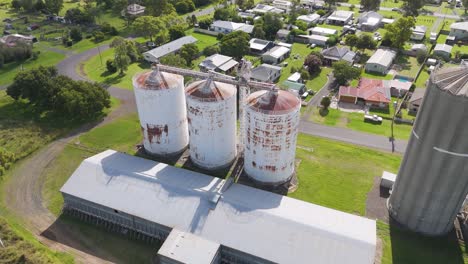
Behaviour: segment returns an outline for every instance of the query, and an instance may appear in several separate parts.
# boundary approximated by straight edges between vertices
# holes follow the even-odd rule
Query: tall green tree
[[[320,72],[322,64],[323,64],[323,56],[320,54],[315,52],[310,54],[305,58],[304,62],[304,66],[306,66],[308,71],[310,75],[314,75]]]
[[[235,31],[228,34],[223,37],[220,42],[220,48],[222,54],[240,59],[249,52],[249,47],[250,49],[249,43],[250,37],[247,33],[240,31]]]
[[[45,0],[45,5],[48,10],[53,13],[58,15],[60,11],[63,7],[63,0]]]
[[[187,44],[183,45],[179,51],[180,56],[185,59],[187,66],[190,66],[192,63],[193,59],[195,59],[199,53],[200,52],[197,45],[192,43],[193,44]]]
[[[387,31],[384,36],[383,39],[390,42],[392,47],[399,49],[403,48],[406,41],[410,39],[412,33],[412,29],[415,25],[415,19],[409,15],[408,17],[404,17],[400,18],[395,22],[391,24],[386,25],[385,28]]]
[[[339,61],[334,63],[333,64],[333,74],[336,80],[340,85],[344,85],[345,84],[349,81],[355,79],[359,77],[361,73],[360,69],[357,68],[350,65],[345,61]]]
[[[357,46],[359,39],[355,34],[350,34],[346,36],[345,43],[346,45],[351,47],[351,49],[352,49]]]
[[[363,9],[368,11],[373,10],[378,10],[378,9],[380,5],[380,0],[360,0],[360,4]]]
[[[259,26],[255,25],[252,32],[252,36],[255,38],[264,39],[265,37],[265,33],[262,26]]]
[[[150,39],[150,41],[153,41],[153,38],[159,35],[167,35],[168,33],[165,22],[162,18],[158,17],[148,16],[143,16],[136,18],[132,25],[133,32],[135,32],[135,34],[140,34]]]
[[[371,35],[367,34],[361,34],[359,37],[357,42],[356,45],[357,48],[362,50],[369,49],[375,49],[377,45],[376,40],[375,42],[373,38]]]
[[[404,3],[402,7],[405,13],[405,15],[410,16],[418,16],[419,12],[419,10],[425,5],[424,0],[403,0]]]
[[[187,65],[186,60],[179,55],[177,54],[170,54],[161,58],[160,61],[162,64],[176,67],[181,68],[187,68]]]
[[[273,40],[276,37],[276,33],[282,28],[284,24],[282,20],[280,15],[279,14],[269,13],[271,12],[264,14],[263,21],[263,25],[265,34],[267,39]]]
[[[185,30],[183,26],[179,24],[175,25],[170,28],[169,29],[169,33],[170,39],[171,41],[182,37],[185,36]]]
[[[131,58],[128,55],[128,47],[126,41],[121,37],[116,37],[112,42],[110,46],[115,49],[114,50],[114,62],[116,67],[120,72],[120,74],[123,74],[128,68],[131,62]]]

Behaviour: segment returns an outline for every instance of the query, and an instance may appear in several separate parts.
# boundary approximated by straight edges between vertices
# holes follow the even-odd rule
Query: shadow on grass
[[[81,221],[77,218],[61,214],[54,223],[41,233],[42,236],[75,249],[110,262],[123,263],[150,263],[154,257],[160,246],[158,243],[152,244],[130,238],[128,235],[107,230],[104,226],[98,226],[94,224]]]
[[[424,236],[408,230],[404,228],[394,220],[390,219],[390,237],[392,249],[392,259],[394,264],[413,263],[423,263],[427,264],[436,263],[464,264],[464,256],[460,246],[461,246],[456,234],[455,230],[453,230],[445,236],[433,237]]]

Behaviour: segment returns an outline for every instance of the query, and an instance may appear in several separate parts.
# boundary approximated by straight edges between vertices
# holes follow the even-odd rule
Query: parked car
[[[304,92],[301,96],[302,99],[306,99],[308,97],[309,93],[308,92]]]
[[[377,124],[381,124],[383,120],[382,117],[381,117],[377,115],[364,115],[364,122],[368,122]]]
[[[311,94],[309,95],[313,95],[316,93],[311,89],[307,90],[307,93]]]

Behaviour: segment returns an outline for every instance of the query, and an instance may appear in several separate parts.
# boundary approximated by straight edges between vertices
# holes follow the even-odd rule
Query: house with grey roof
[[[436,44],[433,51],[433,55],[441,57],[445,59],[449,59],[451,55],[452,48],[454,48],[450,45],[444,44]]]
[[[219,54],[213,54],[202,61],[199,65],[200,70],[204,72],[213,71],[224,73],[229,73],[233,71],[238,64],[238,62],[231,57]]]
[[[266,63],[273,64],[277,64],[289,57],[290,53],[291,50],[289,48],[282,46],[276,46],[271,49],[262,55],[262,61]]]
[[[297,17],[297,20],[302,21],[306,23],[308,24],[306,25],[310,25],[317,22],[320,18],[320,15],[313,13],[314,14],[301,15]]]
[[[369,59],[366,63],[365,67],[365,71],[368,72],[372,72],[381,74],[385,75],[387,73],[396,57],[396,52],[392,50],[386,49],[378,49]]]
[[[249,42],[250,50],[251,53],[258,54],[262,54],[266,52],[270,49],[275,46],[274,42],[266,40],[256,38],[252,38]]]
[[[285,10],[269,5],[262,4],[258,4],[252,9],[248,11],[257,14],[262,15],[266,13],[273,13],[280,14],[285,13]]]
[[[275,66],[268,64],[264,63],[251,70],[251,79],[256,81],[273,83],[277,81],[281,75],[282,69],[281,67]]]
[[[241,31],[245,32],[249,34],[252,33],[254,25],[251,25],[243,23],[238,23],[229,21],[215,20],[210,26],[210,30],[215,32],[224,34],[228,34],[234,31]]]
[[[285,29],[280,29],[276,34],[276,38],[280,40],[288,40],[288,38],[290,31]]]
[[[339,10],[335,10],[328,18],[327,16],[326,22],[327,24],[340,25],[345,25],[352,21],[354,17],[354,12],[350,11]]]
[[[409,103],[408,108],[408,113],[415,116],[416,115],[418,111],[420,106],[422,105],[422,101],[426,90],[425,88],[416,88],[412,94],[411,97],[408,102]]]
[[[452,23],[450,26],[450,32],[449,36],[451,36],[455,38],[455,40],[468,39],[468,21],[464,22]]]
[[[139,16],[144,14],[146,8],[144,6],[137,4],[134,3],[127,6],[126,13],[131,16]]]
[[[361,14],[358,19],[358,26],[361,30],[366,31],[374,31],[378,29],[382,24],[382,21],[384,17],[380,14],[374,11],[369,11]]]
[[[409,39],[419,41],[423,39],[424,39],[425,35],[427,31],[427,27],[425,26],[416,26],[412,29],[412,33]]]
[[[161,57],[178,52],[182,47],[183,45],[188,44],[196,43],[198,40],[192,36],[190,34],[189,36],[185,36],[165,44],[151,50],[143,53],[143,56],[146,61],[151,62],[157,62]]]
[[[332,63],[338,61],[343,60],[347,62],[352,65],[354,62],[356,58],[356,53],[352,51],[347,47],[343,46],[343,47],[334,46],[327,49],[323,49],[321,53],[323,55],[324,59],[324,64],[328,65],[332,65]]]

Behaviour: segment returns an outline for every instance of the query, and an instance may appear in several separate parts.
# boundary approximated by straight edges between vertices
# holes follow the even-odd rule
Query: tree
[[[190,43],[192,44],[186,44],[182,46],[179,52],[180,56],[185,59],[187,66],[189,66],[192,64],[192,60],[195,59],[199,52],[198,46],[196,44]]]
[[[322,98],[320,104],[323,108],[324,110],[328,110],[329,105],[330,107],[331,102],[330,98],[327,96],[326,96]]]
[[[37,0],[35,4],[34,3],[34,8],[36,11],[40,11],[46,8],[44,1],[40,0]]]
[[[214,54],[216,54],[220,52],[220,47],[216,45],[212,46],[209,46],[205,48],[204,47],[203,53],[206,57],[210,56]]]
[[[335,5],[337,1],[338,0],[324,0],[325,3],[329,5],[329,8],[331,8],[331,6]]]
[[[253,8],[255,5],[255,4],[254,0],[236,0],[236,4],[238,5],[240,9],[245,10]]]
[[[410,39],[412,33],[412,29],[415,25],[415,19],[412,17],[401,17],[394,23],[386,25],[385,28],[387,31],[384,36],[383,39],[390,42],[392,47],[399,49],[403,48],[406,41]]]
[[[128,56],[128,52],[127,45],[125,41],[122,37],[116,37],[112,42],[110,45],[114,50],[114,62],[115,66],[120,72],[120,74],[122,74],[127,70],[129,65],[130,65],[131,61],[130,57]]]
[[[354,34],[351,34],[347,35],[345,40],[345,44],[351,47],[351,49],[352,49],[357,46],[357,44],[359,40],[359,38]]]
[[[145,0],[144,3],[149,14],[155,17],[157,17],[175,12],[175,9],[173,5],[167,0]]]
[[[364,10],[369,11],[374,10],[378,10],[380,5],[380,1],[378,0],[361,0],[360,3],[361,6]]]
[[[404,11],[407,16],[418,16],[419,12],[419,8],[420,9],[425,5],[424,0],[403,0],[404,3],[402,7]]]
[[[295,25],[301,30],[306,31],[308,28],[308,24],[306,22],[299,20],[295,22]]]
[[[263,20],[264,21],[263,25],[265,34],[267,39],[271,39],[271,40],[275,39],[277,31],[283,28],[283,22],[280,15],[268,12],[264,15]]]
[[[465,12],[465,14],[467,14],[468,8],[468,0],[462,0],[463,5]]]
[[[45,5],[48,10],[53,13],[58,15],[60,11],[63,7],[63,0],[45,0]]]
[[[175,25],[169,29],[169,33],[170,39],[171,41],[182,37],[185,36],[185,31],[183,26],[181,25]]]
[[[118,72],[117,71],[117,67],[116,69],[115,63],[113,59],[108,59],[106,62],[106,66],[107,72],[112,73]]]
[[[222,54],[240,59],[249,52],[250,46],[249,44],[250,36],[246,33],[242,31],[235,31],[228,34],[223,37],[220,42],[220,49]]]
[[[12,0],[11,5],[13,9],[18,10],[22,7],[21,2],[18,0]]]
[[[136,18],[132,25],[133,31],[137,34],[141,34],[146,37],[149,37],[150,41],[153,41],[153,37],[155,37],[159,35],[165,35],[169,34],[165,26],[165,22],[160,18],[159,17],[147,16],[142,16],[137,18]]]
[[[177,54],[169,54],[171,55],[167,55],[161,58],[160,61],[162,64],[176,67],[183,68],[187,68],[187,65],[186,60],[179,55]]]
[[[186,19],[186,21],[188,25],[193,27],[193,25],[194,27],[196,23],[197,25],[197,18],[193,13],[191,16],[187,16]]]
[[[320,72],[322,64],[323,64],[323,57],[319,54],[315,53],[311,53],[305,58],[304,62],[304,66],[306,66],[308,71],[310,75],[314,75]]]
[[[252,32],[252,36],[255,38],[264,39],[265,37],[265,33],[262,26],[259,26],[255,25]]]
[[[180,0],[176,2],[174,6],[177,13],[182,14],[188,13],[193,11],[195,10],[195,6],[192,0]]]
[[[416,55],[417,60],[419,64],[422,64],[426,58],[426,54],[427,55],[425,51],[421,50],[419,50]]]
[[[350,80],[356,79],[360,76],[361,72],[359,69],[350,65],[345,61],[340,61],[333,63],[333,74],[336,80],[340,85],[344,85],[345,84]]]
[[[81,30],[77,27],[73,27],[70,31],[69,36],[70,34],[70,38],[75,42],[79,42],[78,41],[82,40],[82,34]]]
[[[363,49],[361,50],[370,49],[375,49],[377,45],[376,41],[368,34],[361,34],[358,39],[358,41],[356,45],[358,49]]]

